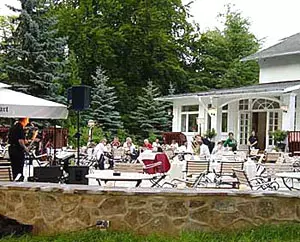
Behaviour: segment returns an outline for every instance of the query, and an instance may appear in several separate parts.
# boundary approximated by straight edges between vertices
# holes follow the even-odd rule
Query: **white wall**
[[[289,56],[284,56],[271,58],[263,59],[259,61],[260,68],[260,72],[259,81],[261,83],[278,82],[285,81],[291,81],[300,80],[300,55],[293,55]]]

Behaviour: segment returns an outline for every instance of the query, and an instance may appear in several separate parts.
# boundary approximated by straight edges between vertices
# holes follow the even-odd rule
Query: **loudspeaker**
[[[69,174],[68,178],[66,182],[68,184],[79,184],[88,185],[88,180],[85,176],[88,174],[89,168],[88,166],[69,166],[68,169],[68,174]]]
[[[62,170],[60,166],[52,166],[50,167],[34,167],[34,181],[39,182],[45,182],[58,183],[63,175]]]
[[[68,103],[70,108],[77,111],[81,111],[89,108],[90,104],[91,94],[91,88],[88,86],[82,85],[80,86],[74,86],[68,89],[67,95]]]

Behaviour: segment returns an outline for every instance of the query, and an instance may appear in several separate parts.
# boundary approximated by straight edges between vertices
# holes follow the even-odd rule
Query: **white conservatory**
[[[260,149],[266,149],[275,144],[269,132],[279,129],[289,131],[300,130],[300,33],[282,40],[277,44],[243,59],[243,61],[252,60],[258,60],[260,67],[260,73],[259,84],[255,85],[228,89],[211,90],[206,92],[182,94],[164,97],[163,100],[169,101],[173,103],[173,119],[172,132],[183,132],[189,140],[197,133],[203,134],[208,130],[214,128],[217,133],[216,140],[225,140],[229,132],[233,132],[240,145],[245,145],[252,130],[256,131],[258,137]]]

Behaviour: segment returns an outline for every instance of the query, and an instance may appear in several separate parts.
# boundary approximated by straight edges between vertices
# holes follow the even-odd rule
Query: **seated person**
[[[98,166],[100,170],[104,170],[105,155],[107,152],[108,151],[106,146],[107,142],[106,138],[102,139],[100,143],[98,143],[94,149],[94,151],[93,153],[96,158],[98,162]],[[110,165],[108,169],[112,169],[113,167],[113,165],[112,160],[109,160],[109,165]]]
[[[196,134],[195,139],[192,145],[193,149],[195,155],[203,156],[207,158],[210,158],[210,154],[208,146],[204,144],[201,136]]]
[[[143,145],[143,150],[152,150],[153,148],[151,144],[151,142],[150,144],[148,139],[145,139]]]
[[[124,142],[123,146],[130,156],[130,157],[132,160],[136,160],[136,159],[138,156],[138,152],[136,150],[135,146],[132,142],[132,139],[129,137],[127,137],[125,143]]]
[[[224,151],[223,142],[221,141],[220,140],[214,148],[212,152],[213,155],[222,153],[223,149]]]
[[[175,141],[174,139],[171,141],[170,148],[175,151],[178,150],[178,146],[179,148],[177,141],[176,143],[176,139]]]
[[[154,148],[161,147],[160,143],[158,138],[156,138],[156,139],[152,144],[153,149]]]
[[[225,147],[229,147],[231,148],[233,152],[237,150],[237,142],[234,138],[234,136],[233,132],[229,132],[228,136],[229,134],[229,136],[225,142],[224,142],[223,146]]]
[[[121,146],[121,144],[118,137],[114,137],[113,141],[111,143],[112,148],[113,147],[117,147],[117,148]]]
[[[180,146],[178,150],[179,150],[180,153],[193,153],[193,151],[189,145],[188,146],[188,142],[185,142],[184,144]]]

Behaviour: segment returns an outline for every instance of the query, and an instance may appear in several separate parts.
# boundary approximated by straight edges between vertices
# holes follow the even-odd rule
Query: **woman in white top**
[[[177,142],[175,141],[177,140],[172,140],[172,141],[170,145],[171,149],[175,151],[178,150],[178,146],[179,147]]]
[[[104,157],[104,153],[107,152],[107,148],[106,145],[107,141],[104,137],[104,139],[102,139],[100,143],[98,143],[94,149],[94,152],[93,153],[96,158],[98,162],[98,165],[100,170],[104,170],[104,163],[105,159]]]
[[[138,157],[138,154],[137,154],[135,145],[132,143],[132,139],[129,137],[127,137],[125,143],[124,142],[123,146],[127,152],[128,150],[129,152],[130,157],[133,161],[134,160]]]

